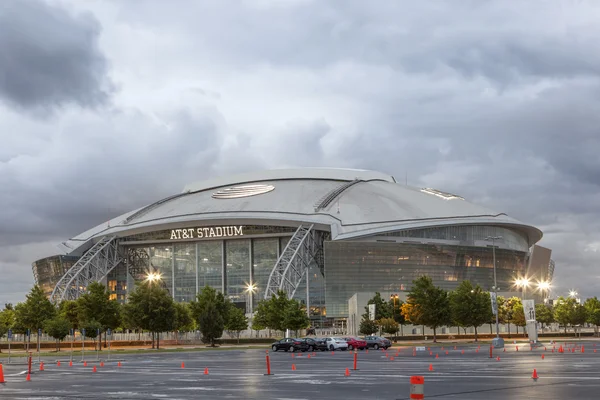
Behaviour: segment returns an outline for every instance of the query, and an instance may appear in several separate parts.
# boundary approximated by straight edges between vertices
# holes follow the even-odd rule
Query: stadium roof
[[[249,173],[210,180],[187,185],[183,192],[120,216],[87,231],[61,244],[61,249],[67,253],[76,253],[85,250],[93,240],[109,234],[122,236],[158,230],[203,225],[232,224],[274,225],[293,226],[303,223],[313,223],[322,229],[330,230],[333,240],[351,239],[389,231],[448,225],[471,225],[475,224],[501,226],[516,229],[526,234],[531,246],[543,237],[539,229],[520,222],[502,213],[496,213],[467,201],[459,196],[429,188],[416,188],[398,184],[392,176],[378,172],[362,170],[325,168],[302,168],[273,170]]]

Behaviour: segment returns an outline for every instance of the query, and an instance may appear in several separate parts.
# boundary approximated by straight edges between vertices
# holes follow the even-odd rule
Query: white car
[[[348,343],[342,338],[329,337],[325,339],[326,344],[328,349],[332,351],[337,350],[344,350],[344,351],[348,349]]]

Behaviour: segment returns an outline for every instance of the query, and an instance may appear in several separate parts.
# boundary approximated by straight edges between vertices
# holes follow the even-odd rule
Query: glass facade
[[[198,256],[197,260],[198,264],[198,290],[200,290],[207,285],[222,291],[223,289],[223,242],[219,241],[212,241],[208,242],[197,243],[198,250],[197,252]]]
[[[32,263],[32,270],[36,284],[40,286],[44,292],[46,296],[50,296],[55,287],[58,282],[67,271],[69,269],[77,262],[78,257],[73,257],[61,255],[56,255],[38,260]]]
[[[159,246],[155,247],[151,247],[148,249],[150,265],[149,272],[159,273],[161,276],[161,281],[164,288],[167,289],[173,296],[173,246]]]
[[[252,282],[258,287],[254,294],[254,304],[264,297],[264,292],[266,288],[270,274],[279,256],[278,249],[278,241],[277,237],[272,239],[255,239],[252,241],[253,251],[253,273]]]
[[[388,291],[400,291],[409,290],[413,280],[423,275],[429,275],[437,286],[450,290],[455,288],[464,280],[469,280],[475,284],[479,284],[485,290],[489,290],[493,284],[493,255],[491,247],[460,246],[437,244],[422,244],[344,241],[334,242],[325,242],[325,263],[327,317],[348,317],[348,300],[354,293],[361,292]],[[503,249],[496,249],[497,280],[500,289],[510,287],[515,277],[525,272],[527,252]]]
[[[229,240],[225,242],[226,256],[226,295],[233,301],[237,303],[246,302],[246,296],[245,291],[251,279],[250,264],[251,266],[250,251],[250,240]]]
[[[107,289],[110,293],[110,300],[117,300],[121,303],[126,302],[128,284],[127,267],[126,263],[121,263],[111,271],[108,274],[106,279]]]
[[[192,243],[190,244],[176,244],[174,247],[174,278],[173,299],[179,302],[189,302],[195,299],[196,295],[197,278],[196,263],[196,245]]]
[[[464,226],[448,226],[390,232],[384,234],[381,236],[390,236],[408,238],[429,239],[436,240],[459,241],[463,244],[473,245],[479,241],[485,241],[487,237],[494,237],[501,236],[502,240],[495,243],[501,242],[503,247],[523,251],[528,251],[529,247],[528,239],[526,235],[522,233],[508,228],[500,227],[476,225],[466,225]]]

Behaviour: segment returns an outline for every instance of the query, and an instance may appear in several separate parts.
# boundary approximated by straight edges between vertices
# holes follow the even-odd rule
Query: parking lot
[[[392,348],[387,351],[358,351],[358,371],[353,371],[353,352],[318,352],[309,358],[307,353],[269,352],[272,376],[266,376],[265,350],[221,350],[194,352],[160,353],[122,356],[122,367],[118,367],[116,361],[106,362],[102,368],[98,362],[89,361],[86,368],[79,361],[68,367],[68,353],[64,354],[62,365],[56,366],[56,358],[47,358],[44,372],[35,364],[31,381],[26,382],[25,365],[4,365],[5,384],[0,386],[0,399],[56,399],[61,398],[110,399],[140,399],[153,398],[178,399],[273,399],[290,400],[341,399],[348,400],[381,399],[409,399],[409,376],[420,375],[425,377],[425,398],[448,399],[537,399],[596,398],[600,390],[600,353],[595,353],[595,342],[583,342],[573,346],[577,351],[566,350],[564,354],[552,353],[552,345],[532,350],[521,345],[517,353],[515,345],[507,345],[506,352],[494,351],[494,358],[489,359],[489,348],[484,345],[477,352],[477,346],[435,347],[414,353],[411,347]],[[539,375],[538,381],[531,378],[534,367]],[[346,368],[350,369],[350,376],[345,376]],[[585,345],[585,352],[581,353],[581,344]]]

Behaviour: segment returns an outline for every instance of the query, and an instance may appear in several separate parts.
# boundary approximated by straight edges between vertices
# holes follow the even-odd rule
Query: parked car
[[[301,340],[305,341],[307,343],[308,347],[308,351],[311,352],[317,350],[324,351],[328,350],[328,347],[326,342],[325,339],[321,338],[302,338]]]
[[[344,339],[348,344],[348,350],[358,349],[363,350],[367,348],[367,342],[364,340],[359,338],[351,337],[345,337]]]
[[[364,339],[367,343],[368,348],[372,348],[376,350],[380,348],[388,349],[388,348],[392,346],[392,345],[391,341],[385,338],[377,336],[366,336]]]
[[[271,347],[273,351],[283,350],[286,351],[295,352],[296,350],[300,350],[304,352],[308,350],[308,344],[301,339],[293,338],[285,338],[273,343]]]
[[[344,350],[344,351],[348,349],[348,344],[343,338],[331,337],[327,337],[329,338],[325,338],[325,340],[328,350],[334,351],[335,350]]]

